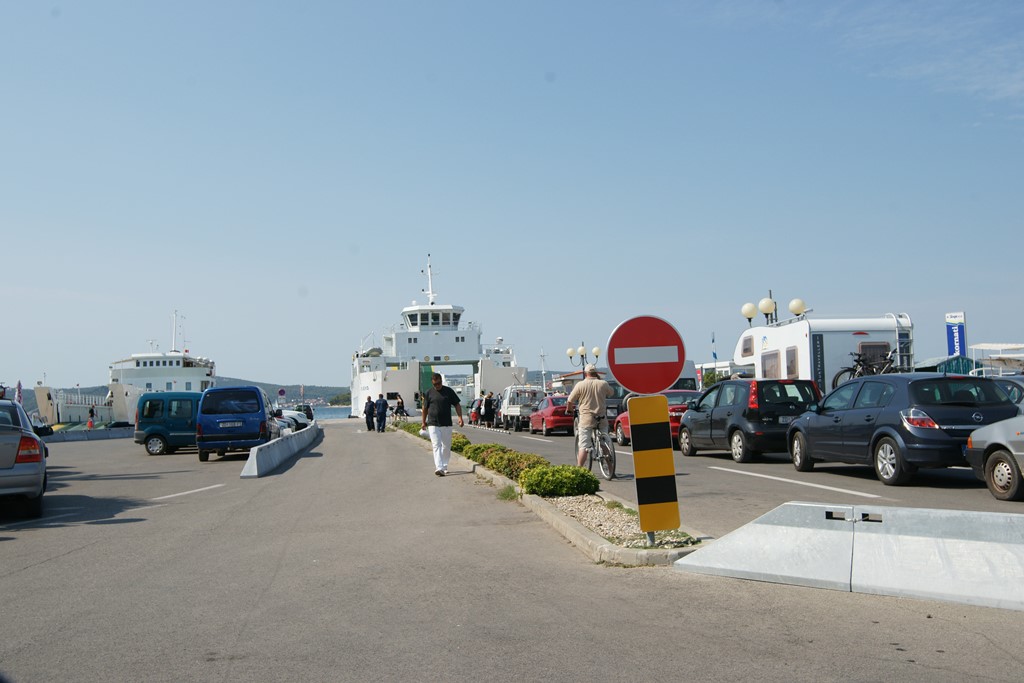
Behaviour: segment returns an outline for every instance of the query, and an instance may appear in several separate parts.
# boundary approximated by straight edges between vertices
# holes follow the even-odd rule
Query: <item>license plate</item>
[[[794,416],[778,416],[778,424],[789,424],[794,420]]]
[[[228,422],[219,422],[219,426],[223,428],[234,428],[243,426],[243,422],[237,421],[232,421]]]

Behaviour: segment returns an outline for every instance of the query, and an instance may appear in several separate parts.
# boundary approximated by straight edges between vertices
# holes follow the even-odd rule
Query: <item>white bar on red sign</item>
[[[651,346],[649,347],[633,347],[613,349],[614,360],[615,364],[621,365],[651,363],[673,363],[678,362],[679,347],[675,346]]]

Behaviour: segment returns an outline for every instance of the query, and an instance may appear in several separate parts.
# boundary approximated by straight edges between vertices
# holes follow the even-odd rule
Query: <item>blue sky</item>
[[[1017,249],[1024,212],[1024,5],[1014,2],[377,2],[3,2],[0,6],[0,227],[8,307],[0,348],[0,381],[74,386],[106,383],[109,362],[170,341],[171,313],[179,310],[190,351],[215,358],[219,374],[268,382],[348,385],[351,355],[365,336],[397,321],[398,311],[420,295],[427,252],[432,255],[440,301],[465,306],[467,318],[515,346],[521,363],[538,369],[543,347],[549,369],[568,368],[563,350],[582,341],[603,347],[616,324],[635,315],[656,314],[678,327],[692,360],[710,360],[712,332],[725,358],[746,325],[739,308],[772,292],[781,305],[801,296],[817,315],[871,316],[904,311],[914,319],[918,358],[945,354],[944,313],[966,311],[968,342],[1023,342]]]

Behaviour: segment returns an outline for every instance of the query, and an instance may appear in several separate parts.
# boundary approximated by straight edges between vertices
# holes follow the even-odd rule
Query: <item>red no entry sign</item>
[[[620,323],[613,331],[607,344],[609,368],[613,376],[622,386],[631,391],[646,394],[654,394],[669,388],[680,377],[685,361],[685,348],[680,335],[672,325],[664,320],[653,316],[639,316]]]

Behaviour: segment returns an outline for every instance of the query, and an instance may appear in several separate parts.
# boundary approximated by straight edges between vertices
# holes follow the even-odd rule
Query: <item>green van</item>
[[[173,453],[177,448],[196,445],[196,419],[201,392],[149,392],[140,396],[137,406],[134,437],[135,443],[143,444],[148,455],[157,455]]]

